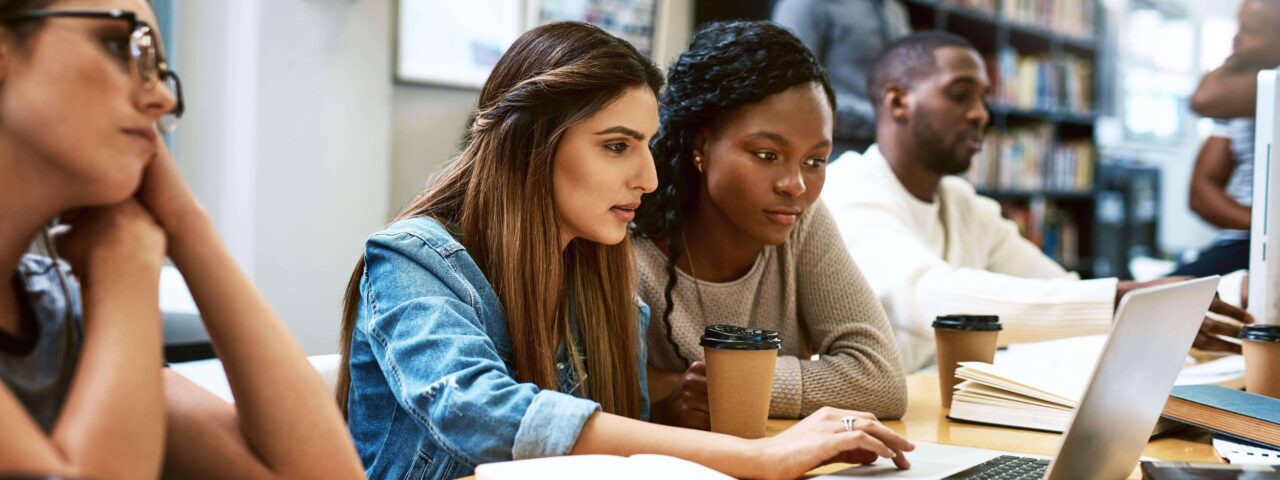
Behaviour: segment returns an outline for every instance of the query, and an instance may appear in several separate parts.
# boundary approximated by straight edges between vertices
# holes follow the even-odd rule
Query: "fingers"
[[[687,408],[704,413],[709,412],[709,405],[705,372],[705,363],[700,361],[692,364],[681,376],[681,401]]]
[[[877,438],[863,431],[853,431],[849,432],[841,432],[836,435],[836,439],[839,450],[843,452],[859,450],[866,450],[872,452],[881,457],[888,458],[894,458],[898,456],[896,453]]]
[[[840,453],[841,454],[825,463],[869,464],[873,463],[880,458],[876,453],[865,450],[854,450]]]
[[[900,469],[910,468],[910,463],[903,453],[914,450],[915,446],[909,441],[880,422],[874,415],[870,413],[829,408],[825,408],[816,413],[840,431],[836,435],[846,435],[852,433],[863,433],[869,440],[860,440],[870,446],[864,448],[880,456],[893,459],[894,464]],[[855,417],[853,432],[845,432],[843,422],[839,420],[845,417]],[[888,450],[890,454],[886,455],[884,450]],[[877,446],[884,448],[878,451]],[[856,463],[871,463],[865,461]],[[842,451],[849,452],[847,448]]]
[[[898,469],[909,469],[911,465],[909,461],[901,451],[890,448],[878,438],[864,431],[854,431],[837,433],[842,453],[840,456],[849,456],[853,461],[845,461],[845,463],[872,463],[875,459],[866,459],[869,453],[881,457],[890,458]],[[859,453],[864,450],[868,453]]]
[[[1201,350],[1240,353],[1241,349],[1240,345],[1224,340],[1218,336],[1234,337],[1238,335],[1241,327],[1228,323],[1214,320],[1210,318],[1203,318],[1201,326],[1196,338],[1193,342],[1193,347]]]
[[[1210,311],[1246,323],[1253,323],[1253,318],[1248,312],[1241,308],[1221,300],[1216,294],[1210,306]]]
[[[703,430],[710,430],[709,414],[704,410],[698,410],[687,408],[680,416],[677,426],[688,428]]]
[[[1203,319],[1200,329],[1201,333],[1220,335],[1230,337],[1237,337],[1241,331],[1241,327],[1230,323],[1219,321],[1207,317]]]
[[[697,376],[705,378],[706,372],[706,366],[704,361],[694,361],[686,371],[688,373],[692,373],[697,375]]]
[[[1216,335],[1208,334],[1201,331],[1193,342],[1193,347],[1202,350],[1235,353],[1241,353],[1241,346],[1217,337]]]
[[[914,444],[890,429],[878,421],[863,420],[858,422],[858,429],[871,435],[878,439],[888,447],[897,451],[910,451],[914,450]]]
[[[681,377],[682,390],[700,395],[705,398],[707,394],[707,384],[705,366],[704,362],[694,362]]]
[[[709,401],[705,391],[701,393],[686,390],[681,393],[680,402],[688,409],[705,413],[709,411]]]
[[[851,416],[856,418],[872,420],[879,420],[874,414],[868,412],[840,409],[832,407],[822,407],[806,418],[821,418],[827,420],[837,420],[837,425],[839,419],[847,416]]]

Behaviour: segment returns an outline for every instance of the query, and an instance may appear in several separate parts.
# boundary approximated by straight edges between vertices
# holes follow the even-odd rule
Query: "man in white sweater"
[[[1129,290],[1147,285],[1109,279],[1083,280],[1062,268],[1021,236],[1015,224],[1003,218],[997,202],[977,195],[971,185],[954,175],[964,173],[980,148],[989,117],[985,104],[989,83],[982,57],[966,40],[946,33],[922,32],[898,40],[883,53],[872,74],[869,87],[877,110],[877,143],[862,155],[846,154],[827,168],[827,187],[822,194],[855,261],[879,297],[893,324],[906,370],[910,372],[934,362],[933,318],[946,314],[997,314],[1002,320],[1001,344],[1016,343],[1106,333],[1118,300]],[[1239,327],[1206,319],[1196,343],[1197,348],[1240,349],[1213,334],[1234,336]],[[1247,313],[1215,300],[1214,310],[1244,320]]]

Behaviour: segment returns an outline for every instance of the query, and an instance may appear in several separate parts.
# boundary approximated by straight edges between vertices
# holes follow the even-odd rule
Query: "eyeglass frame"
[[[162,51],[162,45],[155,34],[156,30],[145,21],[139,19],[135,12],[115,9],[103,11],[84,10],[34,9],[0,19],[0,24],[10,24],[54,18],[78,18],[123,20],[130,23],[129,48],[129,62],[131,70],[145,89],[154,88],[156,84],[172,79],[175,105],[171,111],[166,113],[174,116],[175,120],[173,128],[161,128],[172,133],[185,110],[185,105],[182,94],[181,81],[177,73],[169,68]],[[154,79],[148,79],[148,73],[142,71],[140,64],[140,55],[134,55],[136,43],[142,35],[149,36],[155,44],[156,59]]]

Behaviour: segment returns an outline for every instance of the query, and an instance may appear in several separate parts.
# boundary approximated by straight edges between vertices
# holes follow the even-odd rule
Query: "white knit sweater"
[[[875,145],[864,154],[847,153],[829,166],[823,196],[853,257],[884,306],[896,334],[905,369],[910,372],[933,363],[934,345],[931,323],[935,316],[949,314],[998,314],[1005,328],[1000,334],[1001,345],[1105,333],[1112,318],[1117,279],[1079,280],[1077,275],[1065,271],[1019,234],[1016,224],[1002,217],[997,202],[977,195],[973,187],[961,178],[944,177],[934,201],[925,203],[910,195]]]

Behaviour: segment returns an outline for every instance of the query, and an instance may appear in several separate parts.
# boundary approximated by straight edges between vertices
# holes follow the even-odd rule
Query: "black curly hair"
[[[639,237],[664,242],[668,253],[666,268],[668,278],[664,292],[665,308],[661,317],[667,329],[667,338],[677,355],[687,366],[690,362],[680,351],[671,334],[672,292],[677,284],[676,265],[681,253],[677,241],[688,212],[693,210],[699,174],[692,161],[695,138],[701,130],[710,127],[724,114],[741,107],[759,102],[798,85],[816,84],[821,86],[834,112],[836,98],[825,70],[817,58],[798,38],[781,26],[767,21],[712,22],[696,33],[687,51],[680,55],[667,72],[668,85],[660,100],[660,128],[651,145],[659,181],[660,189],[644,196],[633,225],[634,234]]]

